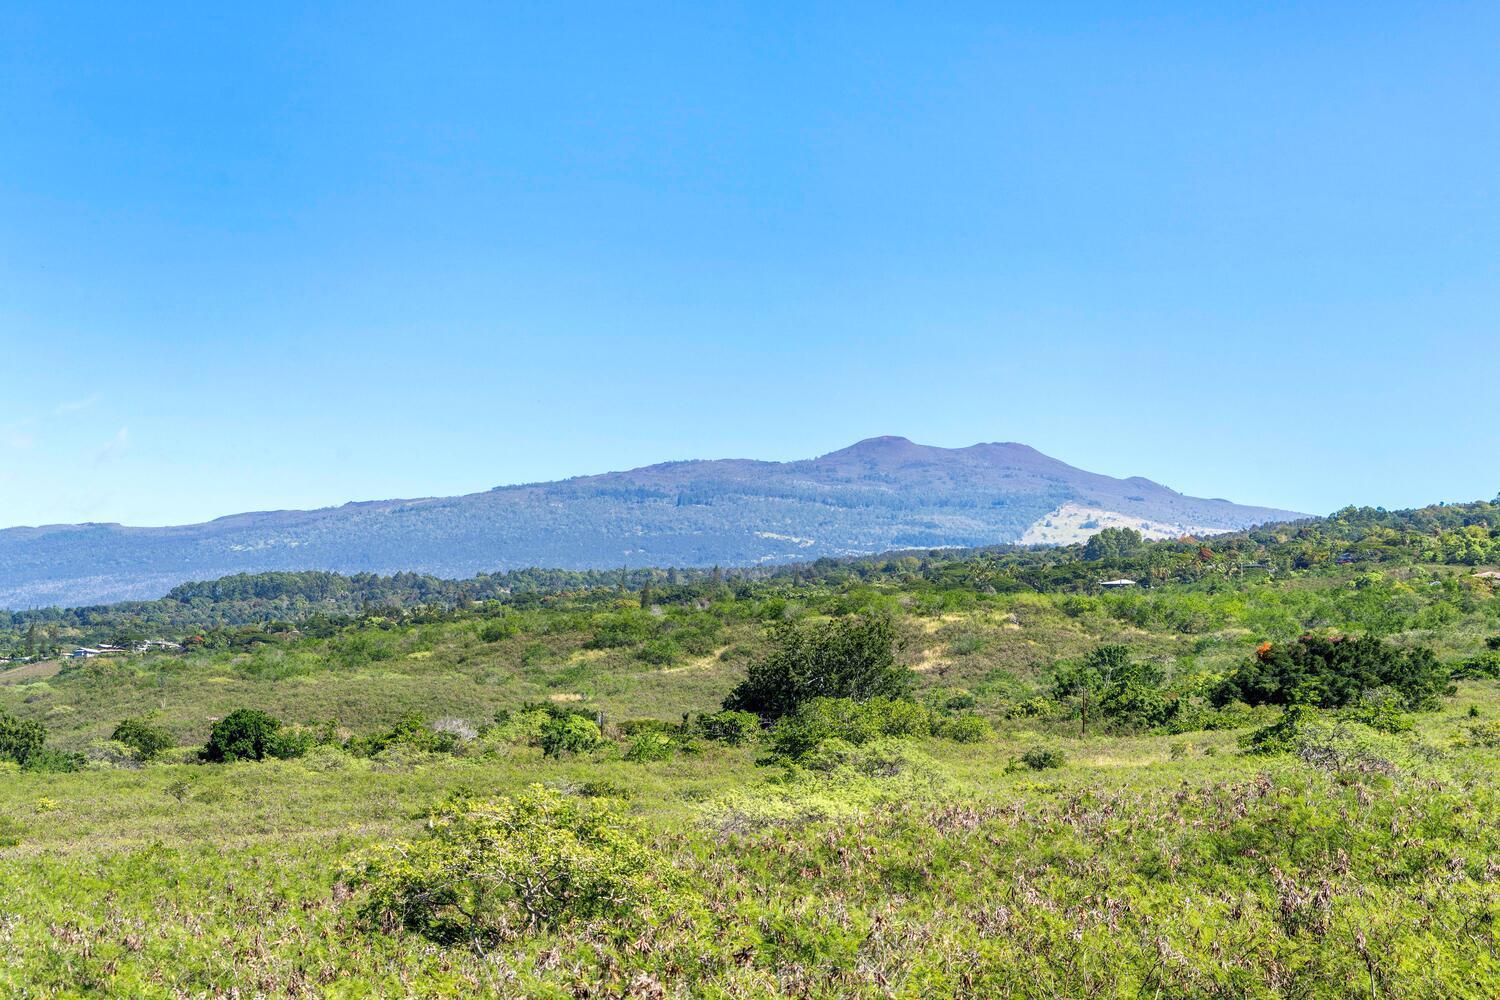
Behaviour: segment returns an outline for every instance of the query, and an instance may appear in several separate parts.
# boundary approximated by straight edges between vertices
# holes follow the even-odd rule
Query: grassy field
[[[1491,997],[1500,983],[1500,810],[1495,788],[1500,681],[1462,681],[1435,711],[1416,712],[1388,768],[1241,753],[1238,737],[1280,714],[1269,707],[1247,713],[1238,728],[1132,734],[1100,728],[1079,739],[1079,721],[1054,704],[1035,712],[1054,666],[1108,641],[1160,667],[1174,691],[1191,692],[1246,658],[1264,638],[1380,621],[1393,642],[1433,646],[1447,662],[1478,654],[1500,625],[1497,597],[1465,585],[1451,567],[1417,567],[1372,583],[1354,573],[1208,591],[1179,588],[1121,598],[1066,595],[972,595],[940,600],[901,587],[767,594],[643,613],[625,596],[596,596],[537,611],[475,612],[426,623],[367,621],[329,636],[175,655],[128,656],[0,677],[0,708],[47,725],[50,746],[85,754],[92,763],[73,773],[0,772],[0,994],[19,996],[896,996]],[[362,756],[323,746],[298,759],[207,765],[191,761],[214,720],[247,705],[308,726],[331,720],[357,735],[389,726],[410,713],[482,724],[526,701],[604,711],[609,731],[630,720],[713,710],[767,647],[765,621],[871,607],[894,613],[921,700],[935,706],[958,697],[993,724],[995,739],[969,744],[920,737],[883,750],[879,768],[764,766],[765,746],[686,740],[665,761],[633,762],[625,735],[591,752],[552,759],[524,740],[473,740],[454,753],[391,752]],[[428,809],[456,791],[484,797],[515,794],[536,783],[612,808],[658,858],[660,892],[628,921],[581,920],[478,948],[371,922],[345,875],[351,859],[371,844],[421,838]],[[182,748],[139,767],[107,741],[120,718],[151,714]],[[1063,766],[1035,771],[1016,760],[1038,746],[1063,753]],[[645,630],[623,642],[603,641],[644,616]]]

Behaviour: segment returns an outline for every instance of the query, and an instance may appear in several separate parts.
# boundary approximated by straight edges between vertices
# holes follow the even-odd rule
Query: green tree
[[[132,748],[141,760],[150,760],[166,750],[175,746],[176,742],[169,731],[145,719],[133,718],[123,720],[116,726],[111,738]]]
[[[912,670],[895,664],[895,625],[884,615],[862,615],[805,625],[786,622],[771,623],[772,653],[750,667],[748,675],[724,701],[724,709],[754,712],[763,718],[775,719],[794,712],[802,704],[816,698],[845,698],[858,701],[879,697],[899,699],[908,698],[916,682]]]
[[[241,708],[236,710],[214,724],[202,754],[206,761],[219,763],[246,760],[261,760],[270,755],[274,744],[274,738],[282,723],[261,710]]]
[[[591,751],[603,741],[600,730],[594,722],[580,715],[569,714],[563,716],[549,718],[541,727],[538,740],[546,756],[557,758],[566,753],[585,753]]]
[[[0,709],[0,760],[8,760],[24,766],[42,752],[46,737],[45,729],[40,723],[32,720],[23,720]]]

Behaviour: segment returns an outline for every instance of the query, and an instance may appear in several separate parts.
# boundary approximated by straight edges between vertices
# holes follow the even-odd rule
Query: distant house
[[[1120,588],[1136,586],[1136,581],[1122,578],[1113,580],[1101,581],[1099,586],[1106,588]]]
[[[89,658],[99,657],[104,651],[98,648],[84,647],[74,648],[68,655],[70,658],[80,659]]]

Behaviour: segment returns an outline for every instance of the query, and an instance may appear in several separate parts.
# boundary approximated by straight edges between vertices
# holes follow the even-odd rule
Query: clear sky
[[[244,510],[453,493],[691,457],[807,458],[880,433],[946,446],[1013,439],[1095,472],[1148,476],[1185,492],[1324,513],[1351,501],[1393,507],[1495,496],[1500,480],[1500,5],[1485,3],[713,4],[83,4],[0,2],[0,525],[92,520],[163,525]]]

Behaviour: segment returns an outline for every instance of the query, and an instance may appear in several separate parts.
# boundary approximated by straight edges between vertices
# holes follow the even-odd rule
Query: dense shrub
[[[977,714],[967,713],[941,719],[934,726],[935,734],[958,743],[977,743],[991,741],[995,735],[993,728],[987,719]]]
[[[1363,695],[1386,686],[1395,691],[1405,709],[1432,708],[1439,696],[1450,691],[1448,673],[1427,648],[1402,649],[1373,636],[1338,638],[1304,636],[1292,643],[1264,645],[1210,693],[1216,706],[1237,700],[1252,705],[1268,704],[1287,705],[1302,703],[1325,708],[1341,708],[1359,700]]]
[[[727,710],[709,715],[701,716],[698,721],[699,730],[705,738],[730,745],[740,745],[753,739],[760,732],[760,719],[754,713]]]
[[[0,709],[0,760],[6,760],[25,766],[29,760],[43,749],[46,737],[45,729],[40,723],[33,720],[23,720]]]
[[[459,735],[451,730],[440,731],[428,725],[424,718],[416,714],[408,714],[389,730],[349,741],[349,750],[354,753],[373,756],[395,747],[419,753],[451,753],[459,742]]]
[[[681,655],[681,650],[671,638],[661,637],[648,640],[642,645],[637,653],[638,658],[647,663],[659,666],[667,665],[675,661]]]
[[[1452,679],[1487,679],[1500,678],[1500,652],[1488,650],[1456,666],[1451,673]]]
[[[1090,718],[1103,717],[1117,728],[1132,731],[1154,728],[1166,724],[1178,711],[1178,701],[1168,699],[1160,690],[1163,678],[1160,670],[1151,664],[1133,660],[1127,647],[1116,643],[1095,647],[1080,662],[1064,664],[1055,671],[1052,694],[1056,700],[1069,707],[1080,720],[1080,734],[1085,736]]]
[[[654,621],[650,614],[637,610],[628,610],[601,617],[595,627],[591,645],[596,648],[611,648],[634,645],[651,637],[654,629]]]
[[[1369,774],[1392,775],[1426,768],[1433,754],[1420,744],[1408,738],[1374,729],[1361,723],[1331,719],[1304,705],[1293,705],[1287,708],[1280,719],[1241,738],[1241,748],[1252,754],[1293,754],[1309,765],[1338,774]]]
[[[478,635],[481,641],[488,643],[495,643],[519,634],[519,628],[516,623],[503,619],[493,619],[486,622],[479,628]]]
[[[1032,770],[1038,771],[1063,767],[1066,763],[1066,756],[1064,752],[1058,749],[1037,746],[1029,748],[1018,756],[1018,760],[1020,764]]]
[[[860,615],[808,626],[784,622],[771,624],[772,654],[752,664],[747,678],[733,690],[723,705],[726,709],[749,711],[772,720],[794,712],[802,704],[817,698],[838,698],[859,701],[880,697],[897,700],[908,695],[915,685],[915,676],[909,669],[895,664],[895,625],[884,615]]]
[[[365,891],[364,912],[385,925],[399,925],[441,941],[492,942],[508,939],[521,932],[562,925],[577,919],[601,918],[616,922],[628,920],[651,898],[653,858],[637,836],[612,812],[601,805],[569,798],[537,785],[517,795],[487,800],[454,797],[431,814],[425,839],[381,846],[363,855],[345,871],[346,882]]]
[[[538,741],[545,755],[556,758],[568,753],[586,753],[596,748],[603,741],[598,726],[588,718],[577,714],[550,718],[543,723],[538,734]]]
[[[61,751],[50,747],[43,747],[31,755],[23,765],[23,769],[30,772],[68,773],[80,770],[87,764],[87,758],[81,753]]]
[[[642,732],[636,736],[631,745],[624,754],[626,760],[642,763],[665,760],[671,757],[676,749],[676,742],[662,730]]]
[[[172,748],[176,745],[176,741],[168,730],[145,719],[132,718],[123,720],[118,724],[112,734],[112,739],[130,748],[140,760],[150,760],[164,751]]]
[[[260,710],[242,708],[236,710],[214,724],[207,742],[201,754],[204,760],[217,763],[251,760],[258,761],[273,755],[274,737],[282,725],[279,720]]]
[[[782,758],[799,759],[826,741],[835,739],[856,746],[884,737],[904,737],[926,735],[931,732],[931,721],[925,709],[911,701],[877,698],[862,702],[844,698],[819,698],[802,704],[794,714],[782,718],[770,731],[769,741],[773,754]]]

